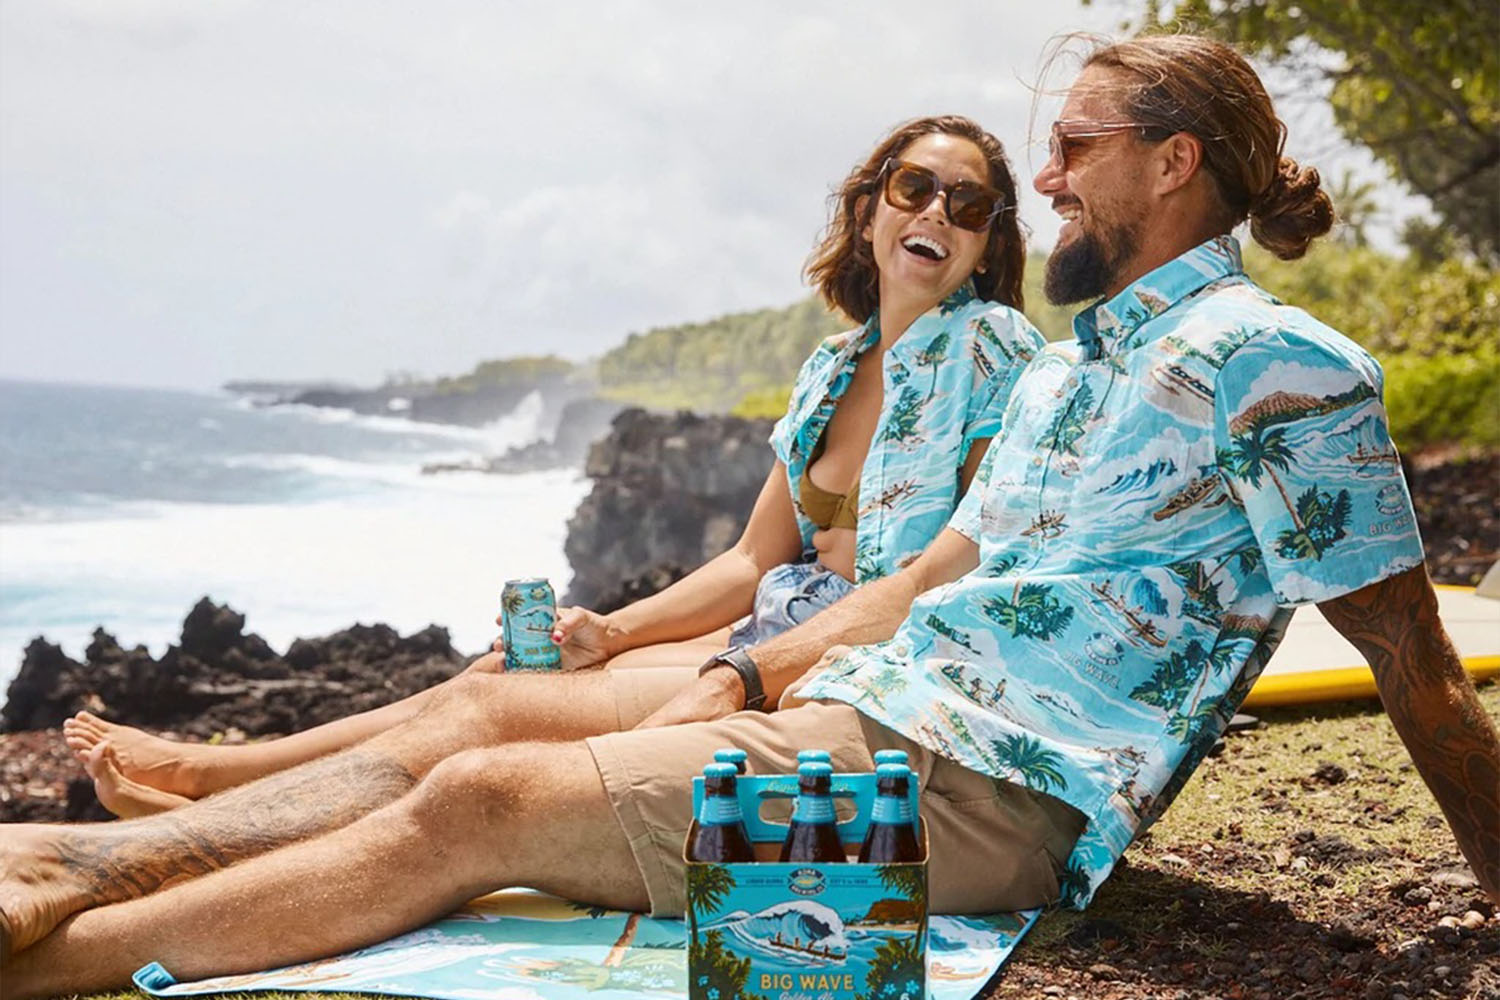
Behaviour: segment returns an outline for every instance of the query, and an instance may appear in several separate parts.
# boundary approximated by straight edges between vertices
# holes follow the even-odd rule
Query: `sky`
[[[1122,0],[1035,3],[763,0],[750,4],[467,0],[354,0],[3,0],[0,4],[0,377],[209,389],[231,379],[325,379],[373,385],[392,373],[454,374],[488,358],[551,352],[579,360],[602,353],[636,330],[791,302],[808,293],[800,269],[826,218],[828,193],[896,122],[922,114],[957,113],[974,116],[1006,142],[1025,191],[1020,209],[1038,247],[1051,246],[1058,222],[1028,182],[1042,160],[1029,138],[1033,84],[1046,41],[1063,30],[1112,30],[1139,6]],[[1330,143],[1326,105],[1300,109],[1288,150],[1303,146],[1379,180],[1366,158]]]

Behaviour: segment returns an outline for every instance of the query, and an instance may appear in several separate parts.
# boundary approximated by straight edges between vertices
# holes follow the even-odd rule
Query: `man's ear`
[[[1202,165],[1203,153],[1202,143],[1197,137],[1187,133],[1180,132],[1172,135],[1158,145],[1156,153],[1156,173],[1154,189],[1157,195],[1166,195],[1188,184],[1199,172]]]
[[[854,207],[854,219],[865,219],[865,212],[869,202],[869,195],[861,195],[856,200]],[[873,242],[871,223],[867,221],[861,226],[860,237],[866,242]]]

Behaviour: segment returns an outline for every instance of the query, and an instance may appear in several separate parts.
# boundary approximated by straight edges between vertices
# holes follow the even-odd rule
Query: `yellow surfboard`
[[[1298,608],[1284,639],[1243,704],[1248,708],[1376,697],[1377,691],[1373,675],[1358,651],[1331,627],[1313,606]],[[1437,585],[1441,617],[1462,658],[1465,668],[1476,683],[1500,672],[1500,599],[1477,595],[1474,587]]]

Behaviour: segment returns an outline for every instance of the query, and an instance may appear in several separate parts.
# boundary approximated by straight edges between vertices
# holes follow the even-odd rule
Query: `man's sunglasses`
[[[1003,196],[993,189],[974,181],[964,179],[945,185],[935,172],[927,168],[892,158],[884,163],[884,199],[888,205],[901,211],[918,212],[927,207],[938,194],[944,194],[943,205],[948,220],[957,227],[974,232],[983,232],[1004,209]]]
[[[1053,122],[1048,143],[1049,165],[1054,165],[1061,170],[1067,170],[1069,157],[1089,141],[1112,135],[1131,132],[1139,132],[1142,138],[1149,141],[1159,142],[1169,137],[1173,132],[1166,127],[1126,121],[1095,121],[1083,119],[1067,119]]]

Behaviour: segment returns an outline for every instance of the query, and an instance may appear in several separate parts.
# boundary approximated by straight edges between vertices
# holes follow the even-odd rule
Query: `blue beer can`
[[[561,669],[560,649],[551,637],[556,621],[556,604],[553,589],[545,578],[506,580],[502,593],[502,633],[508,669],[535,671],[557,671]]]

